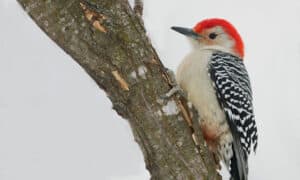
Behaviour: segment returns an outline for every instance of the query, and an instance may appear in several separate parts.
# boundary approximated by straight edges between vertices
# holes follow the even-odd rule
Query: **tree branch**
[[[205,145],[198,123],[198,118],[195,110],[190,111],[184,99],[175,97],[167,101],[158,98],[170,90],[171,86],[171,79],[165,69],[147,38],[144,27],[139,18],[130,7],[127,1],[121,0],[68,0],[64,1],[58,0],[18,0],[23,7],[42,30],[79,64],[96,82],[107,94],[113,105],[113,109],[130,123],[135,139],[142,149],[147,167],[151,174],[151,179],[219,179],[214,162]],[[135,12],[142,15],[142,5],[136,0]]]

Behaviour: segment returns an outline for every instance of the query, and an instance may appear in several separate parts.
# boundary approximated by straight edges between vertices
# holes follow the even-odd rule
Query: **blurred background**
[[[45,35],[34,23],[14,0],[0,0],[0,180],[64,180],[68,179],[77,180],[87,179],[116,180],[144,180],[149,179],[149,174],[145,169],[142,153],[134,140],[128,123],[119,117],[111,108],[111,104],[105,95],[78,65]],[[244,40],[246,48],[245,62],[250,75],[254,96],[254,104],[259,133],[259,141],[257,154],[250,157],[250,180],[264,180],[299,179],[300,159],[299,155],[300,149],[300,115],[299,111],[300,89],[300,0],[267,0],[263,1],[257,0],[248,1],[232,0],[223,1],[211,0],[207,1],[193,0],[186,1],[160,0],[145,1],[144,21],[149,35],[162,60],[166,66],[174,70],[184,56],[190,49],[189,44],[184,37],[170,30],[171,25],[191,27],[204,18],[215,17],[221,17],[227,19],[236,26]]]

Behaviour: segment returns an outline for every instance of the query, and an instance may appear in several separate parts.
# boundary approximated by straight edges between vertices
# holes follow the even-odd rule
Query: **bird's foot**
[[[178,96],[176,97],[184,96],[182,97],[187,98],[187,95],[183,90],[177,83],[175,77],[175,75],[173,71],[169,69],[166,69],[167,74],[168,73],[170,80],[169,84],[173,87],[165,94],[161,95],[161,98],[164,99],[168,99],[172,97],[174,95]]]
[[[161,95],[161,98],[164,99],[168,99],[172,97],[174,95],[176,95],[178,97],[182,96],[186,98],[187,96],[185,92],[184,92],[179,85],[177,85],[173,86],[166,94]]]

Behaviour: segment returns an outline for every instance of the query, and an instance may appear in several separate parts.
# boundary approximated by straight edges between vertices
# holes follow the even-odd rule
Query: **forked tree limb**
[[[195,110],[190,111],[184,99],[175,97],[168,100],[163,100],[159,97],[168,92],[172,86],[171,80],[169,76],[148,39],[143,25],[139,18],[132,9],[126,0],[30,0],[17,0],[24,8],[40,28],[81,66],[96,82],[100,88],[104,90],[111,101],[116,112],[130,123],[135,139],[143,151],[146,166],[151,175],[151,179],[165,180],[172,179],[184,180],[189,179],[205,179],[214,180],[219,178],[214,162],[204,143],[202,135],[198,125],[198,119]],[[142,14],[142,8],[136,8],[138,13]]]

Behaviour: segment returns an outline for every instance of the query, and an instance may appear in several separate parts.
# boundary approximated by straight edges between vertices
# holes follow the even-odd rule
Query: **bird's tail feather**
[[[248,172],[243,172],[244,170],[242,169],[245,169],[238,164],[243,164],[237,160],[237,155],[234,150],[233,152],[233,156],[230,161],[230,165],[229,170],[231,176],[230,180],[247,180],[247,174],[244,174]]]
[[[232,146],[233,150],[233,155],[230,161],[230,166],[229,170],[232,177],[231,176],[231,180],[247,180],[248,174],[248,168],[247,155],[246,151],[243,150],[239,137],[237,132],[233,132],[232,134],[234,139],[233,142]]]

